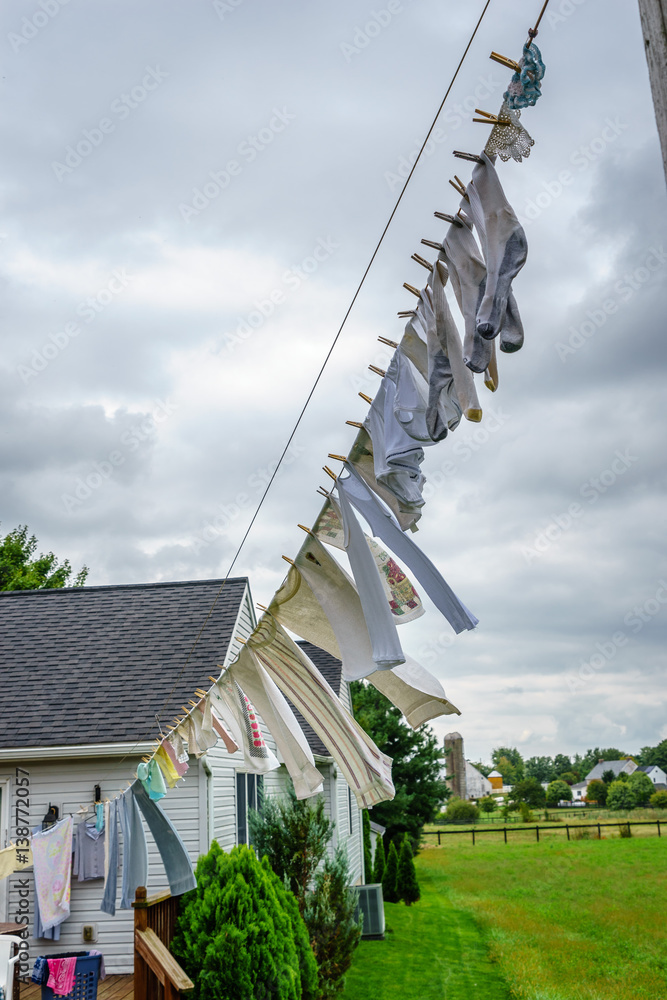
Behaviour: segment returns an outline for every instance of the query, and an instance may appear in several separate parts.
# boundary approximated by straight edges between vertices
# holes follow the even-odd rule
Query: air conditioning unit
[[[361,915],[363,919],[362,932],[362,939],[384,939],[385,923],[382,888],[382,883],[361,886],[357,887],[358,896],[357,913],[357,918]]]

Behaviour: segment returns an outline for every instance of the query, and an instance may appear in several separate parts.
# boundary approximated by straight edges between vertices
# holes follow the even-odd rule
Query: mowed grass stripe
[[[400,904],[385,904],[387,931],[385,941],[363,941],[357,950],[352,967],[346,978],[346,986],[341,1000],[474,1000],[509,1000],[510,994],[495,964],[491,959],[484,935],[474,915],[453,906],[448,897],[448,875],[441,864],[430,864],[430,851],[416,858],[422,896],[420,902],[410,907]]]

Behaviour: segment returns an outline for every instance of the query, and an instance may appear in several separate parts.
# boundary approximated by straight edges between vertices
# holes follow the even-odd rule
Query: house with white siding
[[[39,827],[50,806],[56,806],[60,819],[71,814],[76,824],[87,807],[90,819],[97,785],[103,799],[112,799],[133,779],[142,756],[153,751],[154,739],[188,703],[196,688],[210,686],[208,678],[236,657],[239,638],[248,637],[256,622],[247,578],[234,578],[221,587],[221,580],[7,592],[0,592],[0,848],[17,840],[17,826]],[[285,767],[262,776],[246,773],[241,753],[229,754],[221,741],[200,758],[190,757],[188,775],[159,802],[177,829],[194,863],[215,838],[225,850],[248,840],[247,810],[264,796],[282,794],[289,780]],[[128,973],[133,971],[133,910],[118,910],[113,918],[100,910],[104,880],[72,881],[70,917],[61,925],[59,940],[33,939],[34,886],[31,868],[0,881],[0,922],[13,922],[28,912],[30,962],[39,955],[94,946],[103,953],[108,973]],[[363,881],[362,817],[351,791],[319,737],[300,719],[323,778],[327,812],[336,822],[334,844],[345,841],[355,882]],[[301,644],[349,708],[350,699],[339,661],[308,643]],[[146,828],[149,856],[148,891],[152,893],[168,888],[163,865],[150,833]],[[26,912],[21,887],[27,878],[30,890]],[[266,742],[279,757],[269,732],[263,727]],[[84,935],[84,928],[92,928],[92,940]],[[194,643],[210,610],[207,625]]]

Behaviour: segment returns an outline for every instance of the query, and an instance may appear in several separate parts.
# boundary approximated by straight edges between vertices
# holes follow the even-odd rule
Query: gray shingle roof
[[[208,674],[217,675],[216,665],[224,660],[247,584],[247,578],[228,579],[186,669],[180,673],[222,582],[217,580],[27,591],[0,592],[0,748],[116,743],[153,738],[157,730],[155,712],[159,712],[167,724],[198,686],[209,687]],[[163,705],[175,681],[175,690],[163,712]]]
[[[323,675],[336,694],[340,694],[343,681],[342,676],[342,662],[330,654],[311,643],[303,640],[298,640],[298,644]],[[313,753],[325,756],[330,756],[330,752],[316,733],[294,706],[289,703],[301,727]]]
[[[600,780],[606,771],[612,771],[617,777],[628,763],[627,759],[612,761],[604,761],[595,765],[593,769],[586,775],[586,782],[593,780]]]

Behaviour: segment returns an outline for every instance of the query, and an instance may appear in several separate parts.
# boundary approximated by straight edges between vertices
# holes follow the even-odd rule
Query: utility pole
[[[661,143],[665,173],[667,179],[667,0],[639,0],[639,6],[646,56],[649,72],[656,119]]]

